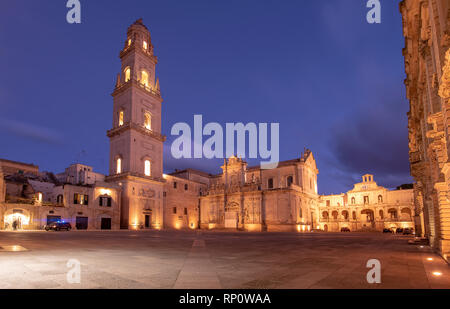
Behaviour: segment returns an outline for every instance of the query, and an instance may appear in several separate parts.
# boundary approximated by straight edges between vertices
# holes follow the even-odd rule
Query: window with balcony
[[[99,206],[108,207],[112,207],[112,198],[108,196],[101,196],[99,199]]]
[[[147,88],[149,85],[149,76],[147,72],[146,71],[142,71],[141,74],[141,84],[145,85]]]
[[[77,205],[88,205],[89,201],[89,196],[87,195],[79,194],[75,193],[74,196],[74,204]]]

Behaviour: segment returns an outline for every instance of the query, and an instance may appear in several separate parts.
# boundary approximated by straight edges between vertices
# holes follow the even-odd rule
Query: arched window
[[[145,175],[147,176],[151,176],[151,162],[148,160],[146,160],[145,163]]]
[[[127,67],[124,72],[125,76],[124,81],[125,79],[125,83],[129,82],[131,78],[131,69],[128,67]]]
[[[384,219],[384,214],[383,210],[380,210],[379,213],[379,217],[382,219]]]
[[[353,206],[356,202],[355,198],[353,196],[351,199],[351,203]]]
[[[146,51],[148,49],[148,45],[147,41],[144,41],[143,43],[143,47]]]
[[[124,112],[122,109],[119,113],[119,126],[123,126],[124,124]]]
[[[120,158],[118,158],[116,162],[116,174],[121,174],[122,172],[122,159]]]
[[[147,130],[151,130],[151,115],[149,113],[145,113],[144,116],[144,126]]]
[[[333,219],[337,220],[339,215],[337,211],[333,211],[332,213]]]
[[[342,213],[342,217],[343,216],[345,220],[348,220],[349,216],[348,211],[343,211]]]
[[[378,203],[383,203],[383,199],[382,195],[379,195],[378,198]]]
[[[288,176],[287,179],[287,185],[288,187],[292,185],[291,184],[293,183],[293,176]]]
[[[149,86],[149,76],[147,72],[146,71],[142,71],[141,76],[141,83],[147,87]]]
[[[132,42],[132,40],[130,39],[128,39],[128,46],[130,46]]]
[[[62,205],[63,203],[63,195],[58,195],[57,198],[57,204]]]

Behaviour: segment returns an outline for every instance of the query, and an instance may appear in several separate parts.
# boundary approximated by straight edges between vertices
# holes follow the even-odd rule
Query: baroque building
[[[38,166],[0,159],[0,229],[11,229],[12,224],[21,229],[41,229],[50,222],[61,220],[70,222],[75,229],[223,229],[255,231],[296,231],[303,232],[319,229],[336,232],[343,227],[359,230],[366,228],[380,229],[384,227],[411,226],[411,217],[415,213],[411,208],[412,190],[390,191],[377,185],[371,175],[365,175],[362,183],[356,184],[353,190],[341,195],[319,197],[317,180],[318,170],[313,153],[307,148],[299,158],[281,162],[273,169],[263,169],[259,166],[251,167],[242,159],[234,156],[225,160],[220,174],[214,175],[191,169],[177,171],[168,175],[163,174],[163,145],[166,139],[162,134],[161,114],[163,101],[155,71],[158,60],[154,53],[150,33],[140,18],[129,27],[123,48],[119,54],[121,66],[112,95],[112,127],[107,133],[110,143],[109,177],[95,172],[89,165],[73,164],[60,174],[40,172]],[[420,193],[415,193],[416,202]]]
[[[413,189],[404,189],[400,187],[396,190],[391,190],[377,185],[373,176],[368,174],[362,177],[362,182],[355,184],[353,189],[345,193],[337,195],[333,195],[321,196],[319,200],[320,220],[319,229],[326,231],[337,232],[343,228],[347,228],[351,231],[365,231],[402,228],[414,228],[414,194]]]
[[[428,238],[431,246],[441,253],[445,259],[450,252],[450,139],[449,131],[450,103],[450,0],[403,0],[400,4],[400,8],[403,18],[403,25],[405,40],[405,47],[403,51],[405,62],[406,78],[405,82],[410,108],[408,115],[410,160],[411,173],[416,181],[414,193],[416,213],[415,223],[418,233]],[[425,227],[421,230],[421,221]]]

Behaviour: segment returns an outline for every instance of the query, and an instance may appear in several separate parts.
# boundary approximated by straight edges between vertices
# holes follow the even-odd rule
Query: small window
[[[177,182],[174,182],[173,184],[173,188],[176,189],[177,187]]]
[[[173,207],[173,214],[176,214],[177,212],[177,208],[175,207]]]
[[[184,215],[188,215],[188,209],[186,208],[184,208]]]
[[[132,40],[130,39],[128,39],[128,46],[130,46],[132,42]]]
[[[145,113],[144,116],[144,126],[147,130],[151,130],[151,117],[149,113]]]
[[[118,158],[116,164],[116,174],[121,174],[122,172],[122,159],[120,158]]]
[[[124,112],[122,109],[119,113],[119,126],[123,126],[124,124]]]
[[[144,40],[143,45],[144,50],[147,50],[148,48],[148,44],[146,40],[145,42]]]
[[[151,162],[148,160],[146,160],[145,163],[145,176],[149,176],[147,177],[151,176]]]
[[[351,198],[351,203],[352,205],[356,204],[356,201],[354,197]]]
[[[188,184],[185,184],[184,187],[185,191],[189,190],[188,189]]]
[[[58,195],[57,198],[57,204],[61,205],[62,203],[63,205],[63,195]]]
[[[273,189],[274,185],[273,180],[273,178],[269,178],[271,179],[268,179],[268,187],[269,189]]]
[[[163,192],[163,197],[166,197],[167,196],[167,192]]]
[[[383,203],[383,199],[382,195],[379,195],[378,198],[378,203],[381,203],[379,204]]]
[[[125,79],[124,77],[125,83],[126,83],[130,81],[131,79],[131,70],[128,66],[128,68],[126,68],[124,72],[125,74]]]
[[[364,196],[364,204],[369,204],[369,196]]]
[[[326,206],[330,206],[331,203],[330,200],[327,200],[326,202]]]
[[[292,185],[293,183],[293,176],[288,176],[287,179],[287,185],[288,187]]]

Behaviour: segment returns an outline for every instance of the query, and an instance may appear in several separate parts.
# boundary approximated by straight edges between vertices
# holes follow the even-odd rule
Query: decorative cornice
[[[116,85],[116,87],[111,95],[114,97],[115,96],[125,91],[134,86],[134,88],[141,90],[139,91],[143,91],[147,94],[151,95],[162,102],[161,92],[158,90],[151,87],[146,86],[135,79],[131,79],[131,80],[125,83],[120,84]]]
[[[107,131],[107,136],[110,138],[123,133],[127,131],[128,130],[134,130],[139,132],[143,134],[158,140],[162,142],[166,142],[166,136],[151,130],[149,130],[142,126],[137,124],[128,122],[129,123],[126,123],[122,126]]]

